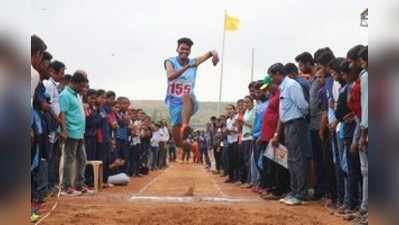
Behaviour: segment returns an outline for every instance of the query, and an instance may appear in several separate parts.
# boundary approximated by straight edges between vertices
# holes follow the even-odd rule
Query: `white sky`
[[[337,56],[344,56],[349,48],[359,43],[368,44],[368,30],[360,27],[360,14],[367,6],[364,1],[354,0],[349,1],[345,0],[326,1],[312,0],[239,1],[227,0],[149,0],[145,1],[131,0],[67,0],[36,0],[32,2],[33,16],[32,32],[42,37],[49,46],[49,50],[55,58],[64,62],[68,68],[67,72],[72,73],[77,69],[84,69],[88,71],[91,87],[96,88],[111,89],[122,95],[135,99],[163,99],[166,91],[166,75],[163,68],[163,60],[176,54],[176,40],[184,35],[192,38],[195,43],[192,50],[193,57],[212,49],[221,51],[224,9],[230,14],[239,17],[241,21],[240,29],[236,32],[228,32],[226,38],[223,97],[223,101],[233,101],[247,94],[247,84],[250,80],[251,48],[255,48],[255,78],[260,79],[271,64],[280,61],[284,63],[294,61],[295,56],[306,50],[312,53],[318,48],[327,46],[331,47]],[[200,101],[218,101],[220,66],[214,67],[208,62],[199,68],[195,93]]]

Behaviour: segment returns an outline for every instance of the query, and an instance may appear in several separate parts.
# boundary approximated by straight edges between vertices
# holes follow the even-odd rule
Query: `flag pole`
[[[256,49],[252,48],[252,54],[251,69],[251,81],[250,79],[251,82],[254,81],[254,54],[255,50]]]
[[[223,75],[224,61],[224,57],[225,41],[226,31],[225,27],[226,17],[227,13],[225,9],[224,15],[223,32],[222,50],[221,55],[221,66],[219,86],[219,95],[217,111],[218,111],[218,116],[220,115],[221,111],[221,105],[222,95],[223,79]]]

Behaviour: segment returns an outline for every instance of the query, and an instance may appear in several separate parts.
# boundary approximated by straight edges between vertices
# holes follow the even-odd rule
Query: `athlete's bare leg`
[[[193,107],[193,100],[191,95],[184,95],[182,99],[183,101],[182,120],[181,135],[181,139],[184,140],[187,138],[189,131],[189,123],[192,115]]]
[[[172,134],[175,141],[177,147],[181,147],[182,146],[181,131],[181,125],[177,125],[172,128]]]

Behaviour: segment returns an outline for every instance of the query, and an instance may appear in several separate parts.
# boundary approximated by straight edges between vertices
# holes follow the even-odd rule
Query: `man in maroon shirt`
[[[265,156],[262,157],[263,165],[268,165],[264,167],[265,180],[266,188],[270,191],[266,194],[262,195],[262,198],[269,200],[277,200],[281,198],[281,196],[288,192],[289,186],[289,174],[287,170],[275,162],[271,160]],[[269,92],[272,96],[267,110],[264,115],[264,116],[261,134],[259,141],[266,144],[266,147],[270,141],[273,137],[277,129],[278,124],[279,120],[279,107],[280,93],[279,88],[276,84],[272,83],[265,87],[261,88],[267,88]]]

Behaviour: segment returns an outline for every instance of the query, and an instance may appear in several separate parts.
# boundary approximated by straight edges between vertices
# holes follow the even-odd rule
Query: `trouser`
[[[174,162],[176,159],[176,146],[172,145],[170,145],[169,148],[169,160],[170,162]]]
[[[215,161],[215,167],[216,171],[220,171],[222,169],[221,164],[221,158],[222,154],[221,151],[221,147],[217,146],[214,146],[213,149],[213,153]]]
[[[208,151],[208,149],[206,148],[201,148],[201,155],[200,160],[202,165],[205,162],[208,168],[210,168],[211,165],[209,156]],[[205,161],[204,159],[205,157]]]
[[[152,146],[151,148],[152,156],[151,165],[151,169],[157,169],[158,167],[159,151],[159,147],[156,147]]]
[[[96,147],[97,149],[96,137],[94,136],[87,136],[89,137],[85,137],[85,145],[87,160],[89,161],[96,160]],[[89,186],[93,186],[94,184],[93,172],[93,168],[91,166],[87,166],[86,168],[85,175],[85,180],[87,185]]]
[[[356,153],[354,154],[350,152],[351,142],[347,142],[345,146],[346,148],[347,153],[348,171],[348,184],[349,204],[349,208],[354,209],[355,209],[359,206],[360,202],[359,194],[360,192],[359,187],[361,180],[361,174],[360,163],[359,154]]]
[[[257,157],[260,155],[256,153],[257,151],[255,141],[253,141],[253,146],[251,154],[250,163],[250,171],[248,181],[249,179],[249,184],[254,185],[258,185],[259,175],[259,171],[257,167],[257,162],[256,157]]]
[[[331,135],[327,135],[324,142],[322,143],[323,159],[323,168],[325,177],[326,185],[326,197],[330,199],[334,202],[336,202],[337,198],[336,180],[334,164],[333,159],[332,143],[332,139]]]
[[[52,152],[49,159],[48,164],[48,170],[49,174],[48,176],[49,182],[49,186],[52,187],[59,184],[59,178],[60,162],[61,156],[62,154],[60,141],[58,139],[58,141],[54,143],[52,148]]]
[[[248,181],[248,177],[250,165],[250,157],[252,149],[252,140],[245,140],[247,141],[243,141],[240,148],[240,181],[243,182],[243,183]]]
[[[64,163],[63,174],[63,188],[66,189],[71,188],[73,184],[76,189],[81,189],[85,184],[85,170],[87,157],[86,159],[86,153],[83,139],[77,139],[67,138],[65,145],[63,154],[64,154],[63,158]],[[74,170],[73,167],[74,163],[76,163],[76,174],[74,182],[72,182],[72,174]]]
[[[345,200],[345,184],[344,180],[345,174],[341,166],[344,148],[343,143],[343,139],[342,141],[334,130],[331,137],[332,139],[332,144],[334,156],[335,173],[336,181],[337,199],[337,203],[341,205],[344,204]]]
[[[268,158],[264,159],[264,155],[263,157],[267,145],[263,144],[256,145],[259,150],[259,157],[257,161],[258,168],[259,172],[259,186],[262,188],[266,188],[266,183],[265,183],[268,170],[268,165],[266,164],[270,161],[269,160]]]
[[[225,176],[226,175],[228,174],[229,166],[230,166],[229,163],[229,159],[228,148],[227,146],[223,146],[222,149],[222,167],[224,171]]]
[[[367,149],[362,150],[364,151],[359,151],[359,155],[361,167],[362,181],[362,199],[360,208],[363,210],[368,211],[368,154]]]
[[[48,193],[48,165],[46,161],[47,160],[41,159],[39,162],[38,166],[31,172],[31,197],[33,202],[39,203],[43,201],[46,197]]]
[[[306,127],[306,121],[303,119],[299,119],[291,121],[284,124],[284,130],[285,142],[288,152],[288,165],[290,176],[290,185],[291,193],[296,197],[300,199],[304,199],[307,193],[306,188],[307,165],[306,156],[306,132],[303,132]]]
[[[129,154],[128,171],[128,175],[131,176],[137,175],[138,172],[139,160],[140,149],[140,145],[135,145],[133,146],[129,146]]]
[[[239,147],[237,142],[233,143],[230,143],[228,146],[228,151],[227,149],[228,155],[228,159],[229,163],[228,172],[229,178],[232,180],[236,180],[240,177],[238,177],[239,165]]]
[[[109,168],[110,163],[111,165],[110,158],[110,157],[112,145],[110,142],[98,143],[97,141],[96,148],[96,159],[103,162],[103,182],[106,183],[111,172]]]
[[[159,155],[158,168],[160,168],[161,169],[166,167],[166,158],[167,154],[165,146],[162,146],[162,144],[159,151]]]
[[[323,153],[323,149],[322,142],[319,135],[319,130],[312,130],[310,131],[311,135],[312,149],[314,164],[316,178],[315,189],[315,196],[319,197],[323,197],[325,195],[327,187],[327,182],[326,182],[324,166]]]
[[[189,161],[191,152],[192,151],[188,148],[183,148],[183,161]]]

